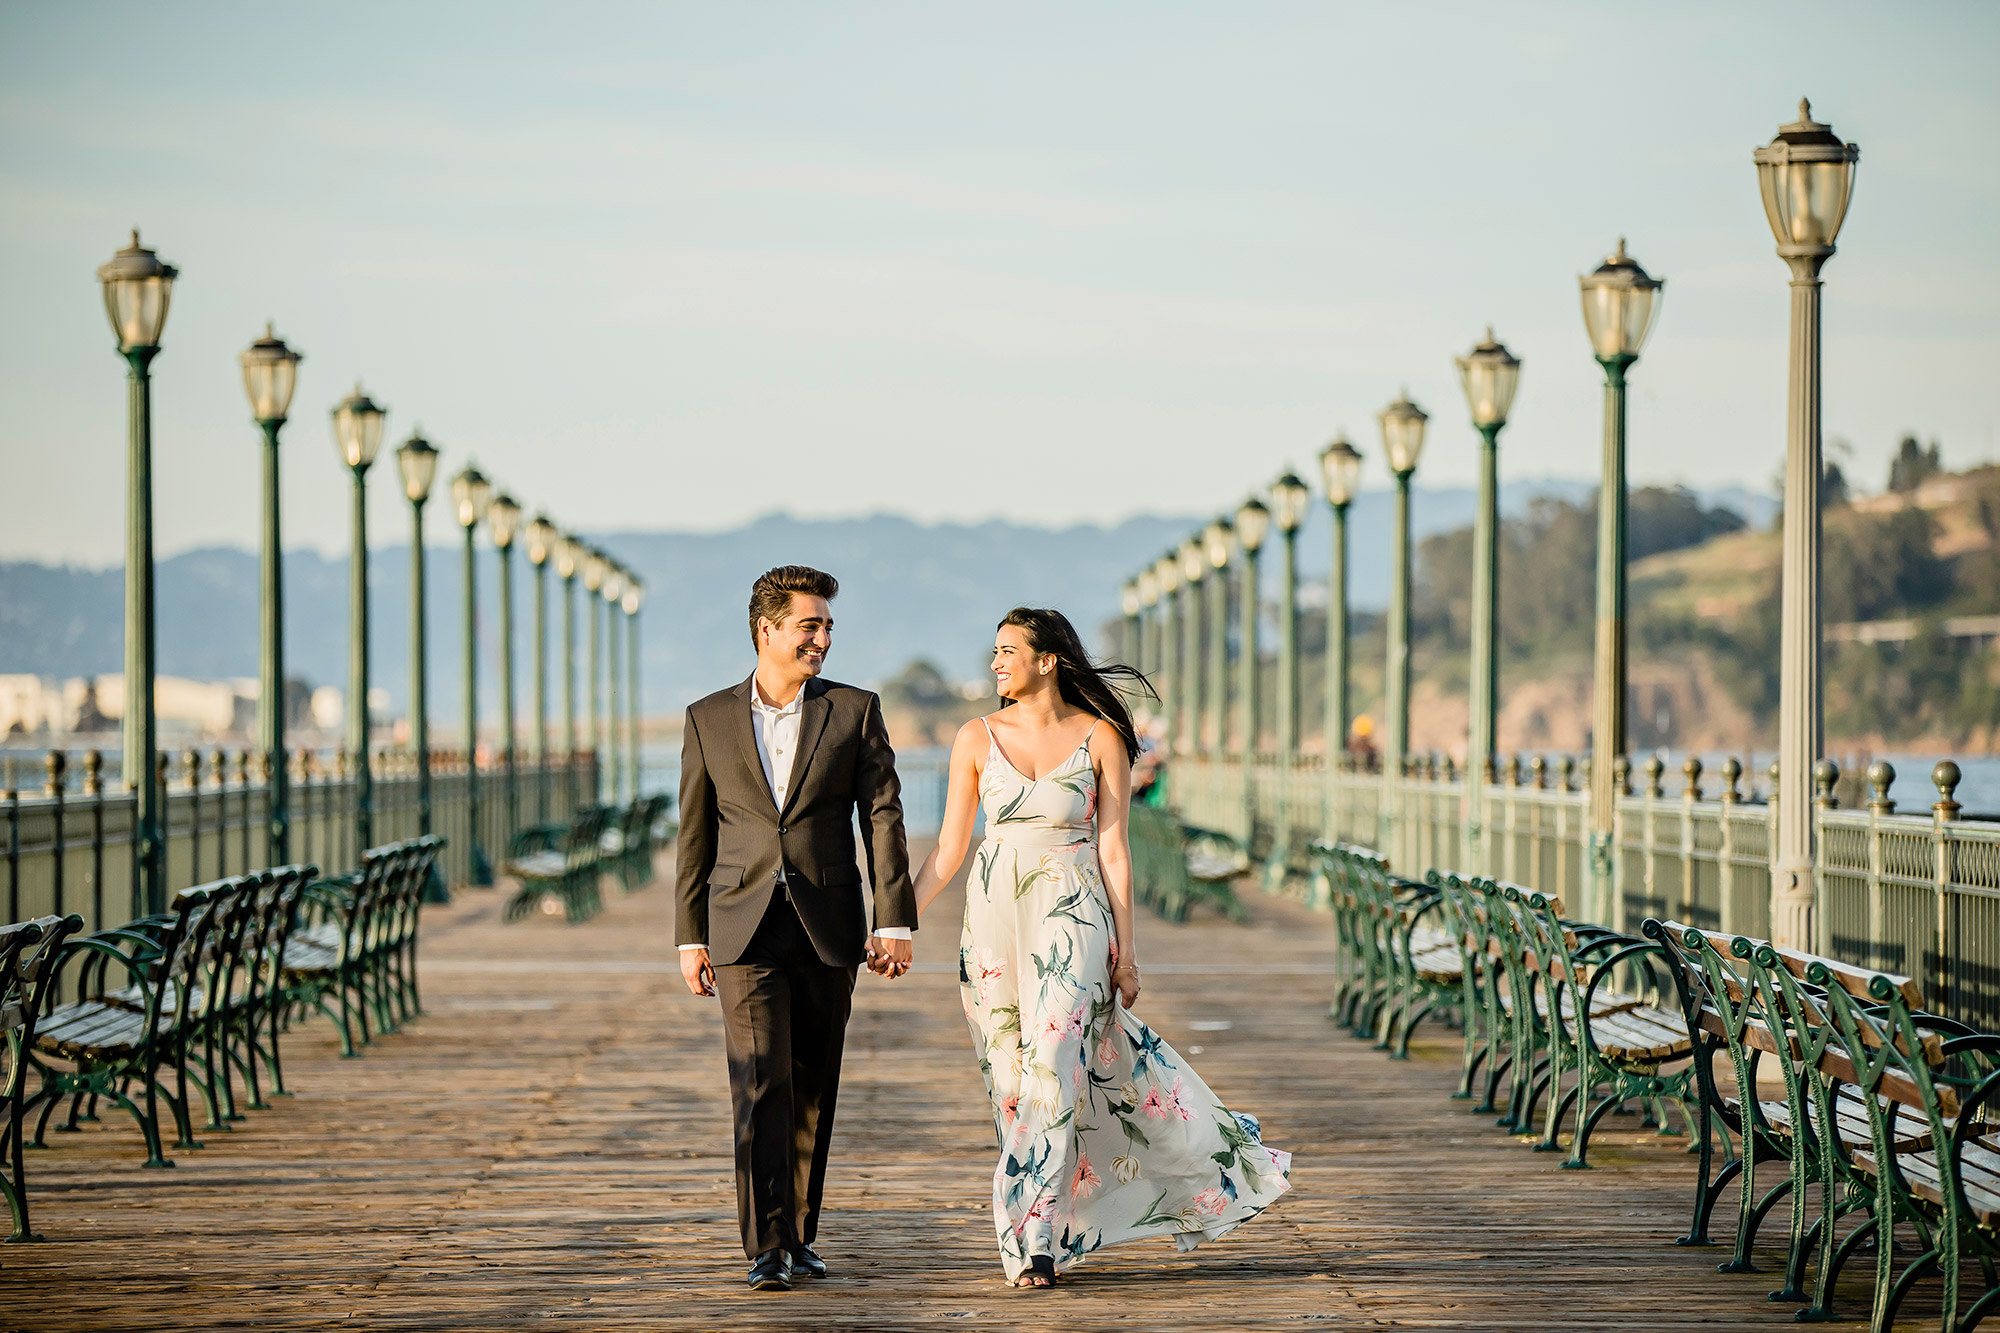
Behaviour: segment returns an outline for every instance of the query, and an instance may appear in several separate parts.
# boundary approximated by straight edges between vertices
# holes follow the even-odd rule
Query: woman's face
[[[997,631],[991,669],[996,675],[996,692],[1000,697],[1019,700],[1053,684],[1055,660],[1054,654],[1035,655],[1025,630],[1017,626],[1004,625]]]

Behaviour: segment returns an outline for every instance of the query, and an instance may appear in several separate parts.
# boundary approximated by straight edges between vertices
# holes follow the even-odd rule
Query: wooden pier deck
[[[1254,895],[1249,925],[1202,919],[1180,928],[1142,917],[1143,1011],[1232,1105],[1261,1115],[1268,1140],[1295,1153],[1294,1192],[1235,1236],[1184,1257],[1163,1242],[1103,1251],[1049,1294],[1003,1287],[987,1208],[993,1134],[956,995],[956,905],[947,898],[919,937],[919,971],[893,984],[863,975],[850,1034],[822,1248],[836,1274],[785,1295],[747,1292],[735,1232],[726,1091],[716,1010],[683,990],[673,949],[669,888],[663,880],[577,928],[551,916],[503,926],[497,892],[469,892],[425,921],[422,1018],[354,1060],[341,1060],[323,1023],[297,1031],[286,1050],[294,1096],[160,1171],[144,1171],[131,1124],[111,1117],[31,1157],[36,1226],[48,1243],[0,1248],[0,1329],[514,1329],[1295,1328],[1644,1329],[1789,1326],[1793,1309],[1763,1300],[1773,1275],[1719,1276],[1717,1251],[1674,1248],[1686,1220],[1692,1166],[1678,1148],[1613,1120],[1592,1173],[1566,1173],[1451,1100],[1456,1045],[1441,1034],[1401,1064],[1334,1029],[1325,1018],[1330,940],[1322,918]]]

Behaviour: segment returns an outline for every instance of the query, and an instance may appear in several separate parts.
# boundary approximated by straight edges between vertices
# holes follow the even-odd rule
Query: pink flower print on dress
[[[1005,975],[1006,963],[1005,955],[996,955],[982,949],[975,952],[975,965],[977,972],[977,991],[981,1005],[987,1004],[992,987]]]
[[[1154,1118],[1165,1118],[1170,1112],[1169,1102],[1157,1086],[1152,1086],[1148,1091],[1139,1108],[1147,1115]]]
[[[1192,1204],[1197,1211],[1208,1216],[1220,1216],[1226,1205],[1226,1197],[1221,1189],[1211,1186],[1193,1197]]]
[[[1086,822],[1094,822],[1097,809],[1097,792],[1094,783],[1088,788],[1086,795],[1086,808],[1084,817]]]
[[[1016,1094],[1008,1097],[1003,1101],[1002,1108],[1004,1119],[1010,1125],[1014,1122],[1017,1116],[1020,1096]]]
[[[1117,1047],[1111,1035],[1107,1034],[1098,1044],[1096,1050],[1096,1061],[1101,1065],[1109,1066],[1115,1063],[1117,1059]]]
[[[1177,1077],[1167,1095],[1169,1109],[1183,1121],[1192,1121],[1193,1111],[1183,1104],[1183,1081]]]
[[[1071,1194],[1077,1198],[1087,1198],[1099,1190],[1102,1184],[1101,1179],[1092,1167],[1087,1158],[1079,1156],[1071,1183]]]

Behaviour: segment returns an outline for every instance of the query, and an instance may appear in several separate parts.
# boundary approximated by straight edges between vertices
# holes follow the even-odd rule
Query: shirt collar
[[[753,709],[774,717],[781,717],[800,712],[807,690],[803,683],[789,703],[781,707],[766,703],[753,677],[749,691]]]

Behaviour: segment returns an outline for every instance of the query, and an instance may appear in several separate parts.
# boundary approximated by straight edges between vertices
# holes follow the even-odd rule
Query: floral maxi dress
[[[1181,1057],[1117,1000],[1110,978],[1113,924],[1095,843],[1096,783],[1087,742],[1044,777],[1030,782],[1008,762],[989,734],[990,747],[980,786],[987,831],[970,873],[960,955],[961,995],[993,1107],[1001,1151],[993,1179],[994,1215],[1006,1276],[1013,1281],[1036,1255],[1049,1255],[1059,1271],[1103,1246],[1141,1237],[1172,1235],[1182,1251],[1224,1234],[1263,1210],[1289,1188],[1290,1154],[1263,1146],[1255,1117],[1230,1113]]]

